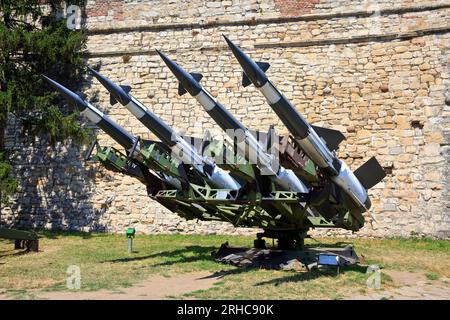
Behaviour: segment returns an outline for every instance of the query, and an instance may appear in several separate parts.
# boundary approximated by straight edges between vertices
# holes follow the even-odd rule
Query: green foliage
[[[89,134],[89,130],[82,128],[78,120],[80,112],[76,111],[65,116],[57,106],[50,106],[46,112],[41,117],[31,118],[24,121],[24,129],[34,135],[47,135],[49,138],[49,142],[53,145],[57,141],[68,137],[72,137],[77,141],[83,143],[88,142]]]
[[[32,8],[22,3],[29,1],[5,1],[0,3],[0,12],[21,12],[18,17],[14,16],[0,20],[0,120],[6,118],[8,112],[22,118],[27,118],[27,113],[31,111],[44,111],[57,102],[53,93],[44,86],[41,74],[51,74],[58,75],[58,78],[77,78],[77,71],[83,64],[81,52],[85,44],[85,33],[81,31],[75,31],[67,29],[65,20],[57,21],[54,16],[45,16],[38,5]],[[33,24],[24,21],[30,14],[35,19]],[[17,10],[12,9],[15,5]],[[23,9],[24,5],[28,10]]]
[[[0,0],[0,153],[4,153],[0,161],[0,200],[4,201],[7,195],[13,193],[17,188],[17,183],[11,177],[12,169],[5,151],[4,133],[7,123],[8,116],[14,116],[22,122],[26,133],[33,135],[46,135],[52,143],[70,137],[82,140],[86,140],[87,132],[79,125],[77,112],[67,107],[60,108],[63,101],[45,84],[40,74],[46,74],[66,84],[68,82],[81,84],[80,70],[85,66],[82,57],[82,52],[85,46],[86,36],[84,30],[76,31],[68,29],[64,19],[56,20],[56,13],[62,6],[63,0]],[[85,0],[74,0],[70,2],[84,8]],[[71,85],[71,90],[79,89]]]
[[[6,204],[9,196],[15,193],[18,187],[18,183],[15,179],[10,176],[12,171],[12,166],[8,163],[4,161],[3,153],[0,153],[0,191],[1,189],[0,196],[0,204]]]

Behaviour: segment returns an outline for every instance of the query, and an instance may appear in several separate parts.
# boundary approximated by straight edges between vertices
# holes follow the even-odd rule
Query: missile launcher
[[[111,104],[119,103],[129,110],[159,141],[143,140],[132,135],[90,103],[58,83],[46,77],[47,81],[84,115],[120,145],[125,150],[100,145],[96,140],[88,151],[88,158],[92,161],[97,161],[107,169],[134,177],[146,187],[150,201],[156,201],[169,210],[187,219],[226,221],[237,227],[254,227],[264,230],[256,235],[255,248],[265,248],[264,238],[275,238],[282,249],[303,248],[304,239],[311,228],[339,228],[356,231],[364,226],[364,212],[370,209],[369,189],[384,178],[385,173],[376,159],[372,158],[354,172],[334,152],[346,137],[338,131],[309,124],[288,99],[275,87],[266,74],[270,64],[255,62],[225,36],[227,44],[243,69],[243,86],[254,85],[262,93],[273,110],[289,131],[289,135],[277,136],[272,128],[266,133],[250,131],[206,90],[201,83],[203,75],[188,72],[161,52],[157,52],[179,83],[178,94],[183,95],[187,93],[196,99],[210,117],[227,135],[228,139],[185,137],[176,132],[153,112],[131,94],[131,87],[117,85],[96,70],[90,69],[95,78],[109,91]]]

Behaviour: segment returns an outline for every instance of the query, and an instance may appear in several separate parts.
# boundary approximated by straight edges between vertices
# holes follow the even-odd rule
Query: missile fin
[[[204,167],[204,172],[208,174],[210,176],[212,175],[214,170],[214,166],[210,164],[206,164]]]
[[[124,85],[120,85],[121,88],[128,94],[131,90],[131,86]],[[111,105],[115,105],[118,101],[116,100],[112,94],[110,94],[110,103]]]
[[[205,133],[202,142],[201,146],[201,150],[199,150],[203,156],[205,150],[211,142],[211,134],[209,130],[205,130]]]
[[[187,92],[186,90],[182,85],[180,82],[178,88],[178,93],[181,97],[183,95]]]
[[[260,68],[262,70],[265,72],[267,71],[270,66],[270,64],[266,62],[256,62],[256,63]],[[246,87],[251,84],[251,80],[249,79],[245,73],[246,72],[243,72],[242,83],[243,87]]]
[[[127,149],[127,155],[129,160],[132,159],[137,147],[140,145],[140,140],[141,140],[140,136],[137,136],[135,141],[134,142],[132,148],[128,151]]]
[[[131,90],[132,89],[131,86],[125,85],[120,85],[121,88],[127,93],[129,93]]]
[[[190,73],[193,78],[194,78],[196,82],[200,82],[200,81],[203,77],[203,75],[199,73]],[[186,90],[181,83],[179,83],[178,92],[179,95],[181,96],[188,92]]]
[[[269,69],[270,65],[269,63],[265,62],[256,62],[256,64],[260,67],[262,71],[266,72]]]
[[[115,105],[118,101],[114,98],[112,94],[110,94],[110,103],[111,105]]]
[[[248,78],[244,72],[243,73],[242,83],[243,87],[246,87],[250,85],[251,83],[250,79]]]
[[[180,163],[178,166],[178,171],[179,169],[180,174],[184,179],[186,181],[190,180],[189,179],[187,175],[188,165],[187,167],[184,163]]]
[[[88,162],[91,158],[91,156],[95,147],[98,146],[98,143],[96,139],[91,143],[91,144],[88,149],[88,150],[85,155],[84,157],[84,161]]]
[[[336,150],[341,142],[347,138],[340,132],[341,131],[321,127],[312,125],[313,129],[315,130],[318,135],[324,139],[327,145],[330,150]]]
[[[269,129],[267,133],[267,139],[266,150],[271,150],[272,146],[272,145],[274,141],[272,141],[272,137],[275,133],[274,129],[274,125],[270,125]]]
[[[203,77],[203,75],[199,73],[190,73],[194,79],[198,82],[200,82],[200,81]]]
[[[366,162],[353,172],[357,178],[366,189],[370,189],[383,179],[386,175],[386,173],[378,162],[374,156]]]

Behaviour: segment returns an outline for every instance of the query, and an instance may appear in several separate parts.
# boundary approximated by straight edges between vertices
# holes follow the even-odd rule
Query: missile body
[[[342,160],[339,159],[332,153],[323,140],[309,123],[301,116],[287,98],[274,86],[265,73],[260,64],[256,63],[225,36],[224,37],[231,50],[243,69],[245,76],[243,83],[246,81],[253,83],[256,87],[265,97],[268,103],[290,132],[310,159],[317,165],[325,170],[330,176],[333,182],[341,188],[357,205],[363,212],[370,208],[371,204],[366,188],[361,183],[355,175]],[[269,67],[266,63],[265,70]]]
[[[172,150],[172,155],[176,157],[182,162],[191,165],[206,178],[206,180],[217,188],[232,189],[237,190],[242,186],[230,175],[208,159],[202,156],[185,140],[161,119],[149,110],[138,100],[130,94],[126,87],[122,87],[117,85],[107,78],[96,71],[90,68],[90,70],[103,86],[110,92],[113,104],[116,100],[123,105],[145,126],[152,132],[165,144]]]
[[[238,130],[243,134],[244,138],[243,144],[238,144],[238,148],[241,154],[251,163],[257,163],[264,173],[270,176],[272,180],[283,188],[287,190],[304,193],[308,193],[308,189],[296,175],[291,170],[287,170],[280,165],[276,166],[272,157],[264,149],[264,148],[251,132],[241,123],[222,105],[206,90],[202,86],[198,81],[198,74],[190,74],[159,51],[157,50],[158,53],[169,68],[179,81],[181,86],[202,105],[207,112],[225,132],[233,138],[236,138],[236,131]]]
[[[122,127],[87,101],[84,100],[79,96],[57,82],[45,76],[42,77],[54,88],[62,94],[68,102],[76,107],[80,112],[84,116],[104,131],[110,136],[126,150],[130,153],[137,139],[137,138],[129,133]],[[181,190],[181,182],[177,179],[163,173],[159,173],[161,178],[176,188]],[[140,157],[140,152],[139,145],[137,145],[133,154],[137,159],[139,161],[144,162]]]

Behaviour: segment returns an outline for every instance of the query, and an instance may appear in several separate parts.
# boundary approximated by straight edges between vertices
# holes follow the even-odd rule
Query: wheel
[[[294,240],[290,238],[279,238],[278,241],[278,248],[284,250],[293,249],[294,247]]]
[[[261,239],[255,239],[254,242],[254,248],[259,249],[264,249],[266,248],[266,244],[265,240]]]
[[[40,251],[39,250],[39,240],[29,240],[25,243],[27,250],[27,251],[36,252]]]
[[[21,240],[15,240],[14,247],[15,250],[23,249],[24,248],[23,243],[23,241]]]

